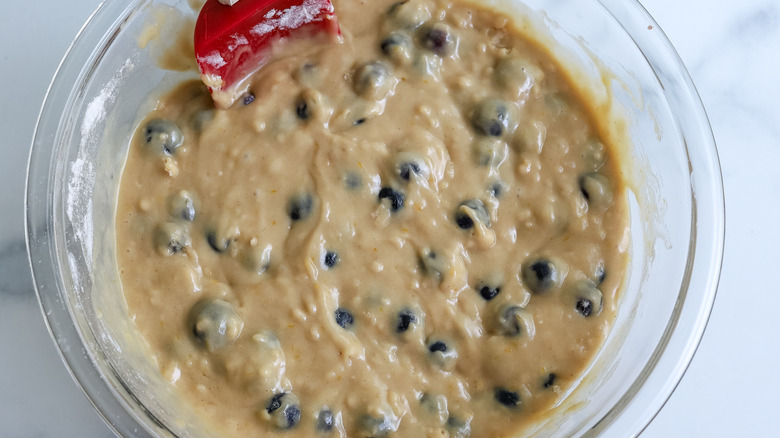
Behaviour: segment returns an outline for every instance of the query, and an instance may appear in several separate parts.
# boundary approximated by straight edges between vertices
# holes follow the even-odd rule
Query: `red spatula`
[[[200,12],[194,32],[194,48],[202,79],[208,87],[217,106],[221,108],[230,107],[241,91],[243,81],[260,68],[266,62],[272,44],[286,37],[302,35],[328,34],[335,36],[339,35],[339,29],[331,0],[241,0],[230,7],[215,0],[207,0]]]

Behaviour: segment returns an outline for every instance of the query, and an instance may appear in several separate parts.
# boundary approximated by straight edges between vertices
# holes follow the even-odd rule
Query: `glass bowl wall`
[[[622,170],[630,182],[631,226],[630,271],[614,330],[580,385],[557,409],[557,414],[537,426],[535,436],[631,436],[639,434],[663,405],[685,372],[702,336],[715,295],[723,252],[724,214],[722,184],[715,145],[703,107],[687,73],[671,44],[645,10],[635,0],[547,0],[507,1],[485,0],[481,1],[512,14],[547,43],[555,42],[557,55],[591,89],[594,98],[611,102],[612,116],[625,119],[631,146],[623,151]],[[184,0],[137,0],[129,2],[109,1],[99,7],[71,45],[48,92],[35,133],[28,174],[26,208],[28,246],[37,291],[49,329],[70,372],[110,427],[122,436],[210,436],[208,430],[164,382],[127,314],[116,267],[114,226],[117,186],[129,143],[139,120],[152,108],[158,96],[196,73],[163,71],[156,64],[160,48],[138,42],[156,19],[169,32],[195,15]]]

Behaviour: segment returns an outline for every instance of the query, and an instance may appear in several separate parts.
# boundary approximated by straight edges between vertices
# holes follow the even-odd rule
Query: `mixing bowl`
[[[555,46],[554,53],[598,99],[612,102],[610,117],[623,121],[631,144],[622,151],[621,170],[629,181],[631,240],[629,273],[614,329],[577,388],[569,394],[548,419],[534,426],[533,436],[631,436],[639,434],[660,409],[682,377],[702,337],[715,296],[723,253],[724,215],[722,184],[716,149],[706,115],[693,84],[672,46],[647,12],[635,0],[534,0],[480,1],[510,13],[546,44]],[[26,220],[29,254],[38,295],[47,324],[68,369],[109,426],[120,436],[209,436],[190,408],[165,384],[128,316],[117,272],[114,227],[117,186],[127,150],[138,122],[153,106],[157,98],[182,80],[195,77],[195,72],[161,70],[157,57],[195,15],[189,2],[182,0],[117,0],[102,3],[70,46],[49,89],[34,136],[27,181]],[[164,33],[148,41],[154,29]]]

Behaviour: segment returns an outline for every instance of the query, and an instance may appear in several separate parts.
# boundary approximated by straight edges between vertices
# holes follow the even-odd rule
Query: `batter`
[[[322,47],[302,41],[289,43],[283,56],[263,68],[253,79],[249,92],[228,110],[215,110],[203,83],[186,83],[165,98],[139,127],[122,177],[117,216],[118,259],[127,304],[162,373],[219,436],[482,437],[516,436],[550,410],[585,369],[603,343],[614,318],[626,263],[627,215],[624,190],[612,152],[604,144],[599,122],[548,53],[515,30],[508,17],[454,0],[334,0],[344,41]]]

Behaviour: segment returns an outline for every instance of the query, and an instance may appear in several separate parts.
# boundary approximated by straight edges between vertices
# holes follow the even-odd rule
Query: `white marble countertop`
[[[780,333],[780,294],[774,280],[763,274],[777,269],[780,228],[775,221],[780,215],[780,84],[780,3],[776,0],[641,0],[679,51],[691,74],[709,114],[721,157],[727,203],[727,236],[723,273],[712,317],[700,347],[688,371],[672,397],[642,437],[687,437],[776,436],[780,426],[776,400],[780,387],[780,352],[776,339]],[[50,340],[34,292],[24,244],[23,213],[24,180],[29,146],[37,114],[51,78],[71,39],[99,1],[95,0],[3,1],[5,13],[0,14],[0,81],[4,88],[0,108],[0,130],[3,139],[0,169],[0,269],[0,437],[106,437],[113,436],[70,377]]]

